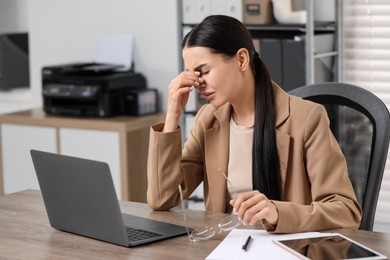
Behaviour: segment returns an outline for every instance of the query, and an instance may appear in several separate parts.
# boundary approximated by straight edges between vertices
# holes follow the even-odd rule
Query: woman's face
[[[185,47],[182,52],[185,68],[188,71],[199,71],[201,76],[204,80],[204,84],[199,87],[196,87],[198,91],[202,93],[206,99],[215,107],[219,107],[223,105],[227,102],[232,102],[239,97],[240,85],[243,79],[240,72],[238,59],[235,56],[229,59],[220,54],[212,53],[209,48],[203,47]]]

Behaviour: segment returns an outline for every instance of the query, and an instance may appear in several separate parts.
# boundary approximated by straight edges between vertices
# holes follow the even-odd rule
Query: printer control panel
[[[64,84],[60,84],[56,83],[57,84],[46,84],[43,90],[43,95],[45,96],[56,97],[62,97],[67,98],[65,97],[78,98],[93,98],[97,95],[99,90],[99,86],[95,85]]]

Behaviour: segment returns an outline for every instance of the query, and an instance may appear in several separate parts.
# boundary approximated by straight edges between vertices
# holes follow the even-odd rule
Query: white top
[[[252,183],[252,156],[253,134],[254,127],[243,126],[237,125],[231,117],[230,124],[230,136],[229,151],[228,176],[232,187],[227,183],[229,192],[231,197],[234,198],[234,192],[238,194],[244,192],[253,190]]]

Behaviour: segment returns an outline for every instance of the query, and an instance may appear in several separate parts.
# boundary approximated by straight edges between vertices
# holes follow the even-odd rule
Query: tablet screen
[[[330,236],[296,239],[275,241],[275,242],[291,252],[305,259],[375,259],[387,259],[386,257],[375,251],[339,234],[335,234]]]

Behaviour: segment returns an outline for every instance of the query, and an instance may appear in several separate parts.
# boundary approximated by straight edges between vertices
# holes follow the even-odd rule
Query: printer
[[[44,111],[50,114],[62,115],[83,116],[108,117],[123,114],[126,109],[126,104],[124,97],[130,90],[133,91],[141,90],[146,88],[146,79],[142,74],[131,71],[119,71],[120,66],[110,64],[96,63],[73,63],[54,66],[47,66],[42,68],[42,85],[43,105]]]

